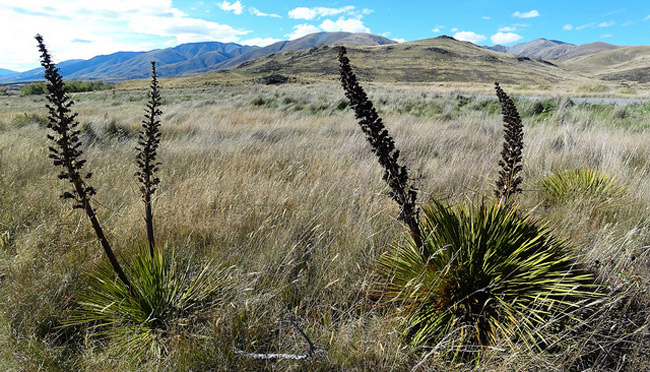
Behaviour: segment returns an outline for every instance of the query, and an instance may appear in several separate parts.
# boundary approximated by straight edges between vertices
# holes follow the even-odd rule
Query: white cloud
[[[280,15],[276,14],[269,14],[261,12],[261,11],[254,7],[249,7],[248,9],[250,13],[256,16],[269,17],[278,18],[282,18]]]
[[[360,18],[350,18],[340,17],[335,21],[328,19],[325,20],[318,26],[310,24],[301,24],[293,27],[294,30],[290,33],[285,35],[291,41],[309,34],[320,32],[351,32],[355,33],[359,32],[364,33],[369,33],[370,29],[364,25]],[[385,37],[391,33],[384,33]]]
[[[602,22],[598,24],[598,27],[602,27],[600,28],[606,27],[610,27],[614,25],[615,25],[615,21],[610,21],[608,22]]]
[[[398,43],[402,43],[406,42],[406,40],[402,38],[394,38],[391,40],[398,42]]]
[[[294,31],[289,34],[284,35],[290,39],[288,40],[294,40],[304,36],[312,33],[321,32],[320,28],[316,26],[308,24],[300,24],[302,25],[297,25],[293,27]]]
[[[452,32],[457,32],[458,30],[458,28],[453,28],[449,31]]]
[[[538,11],[536,10],[532,10],[528,12],[523,12],[517,11],[511,15],[514,17],[519,18],[532,18],[537,17],[540,15]]]
[[[186,42],[203,41],[239,42],[240,37],[251,32],[226,25],[191,17],[173,6],[171,0],[113,0],[109,2],[93,2],[91,8],[87,0],[52,1],[48,0],[3,0],[0,4],[0,32],[3,36],[3,46],[0,50],[1,67],[22,70],[38,67],[38,55],[33,37],[37,32],[42,34],[56,62],[71,59],[86,59],[97,55],[125,51],[143,50],[171,46]],[[79,45],[79,39],[83,39],[84,43]]]
[[[509,32],[516,31],[516,27],[502,27],[497,30],[499,32]]]
[[[479,34],[469,31],[459,31],[461,32],[456,32],[453,36],[455,39],[463,41],[468,41],[473,43],[476,44],[483,41],[487,39],[487,37],[483,35]]]
[[[647,16],[642,20],[646,21],[650,20],[650,15]]]
[[[346,32],[354,32],[369,33],[370,29],[364,26],[362,21],[360,19],[350,18],[346,19],[341,17],[336,21],[334,21],[327,19],[322,22],[319,28],[327,32],[337,32],[341,31]]]
[[[312,20],[316,18],[326,17],[335,15],[352,13],[356,8],[353,6],[346,6],[339,8],[315,7],[311,8],[303,7],[298,7],[288,12],[289,17],[293,19],[297,19]],[[369,9],[363,9],[362,12],[364,14],[368,14],[373,11]]]
[[[600,37],[602,38],[610,38],[614,36],[611,34],[605,34]]]
[[[306,7],[298,7],[288,12],[289,17],[295,19],[301,19],[310,20],[316,17],[317,15],[316,11]]]
[[[481,18],[485,20],[489,20],[492,18],[488,16],[482,16]]]
[[[221,3],[217,3],[218,7],[225,11],[231,11],[235,14],[237,15],[241,15],[243,10],[243,6],[239,0],[237,0],[237,1],[233,3],[229,3],[228,1],[224,1]]]
[[[434,28],[433,27],[432,32],[436,33],[440,33],[443,31],[440,31],[446,27],[444,25],[440,25],[436,24]]]
[[[573,25],[569,24],[567,24],[563,26],[563,30],[567,30],[568,31],[573,29]]]
[[[264,47],[273,44],[277,42],[282,41],[281,39],[276,39],[269,37],[267,38],[254,38],[242,41],[239,44],[251,46],[259,46]]]
[[[497,32],[497,33],[491,36],[490,39],[494,44],[507,44],[515,42],[523,38],[522,37],[522,36],[515,33],[508,32],[510,33]]]

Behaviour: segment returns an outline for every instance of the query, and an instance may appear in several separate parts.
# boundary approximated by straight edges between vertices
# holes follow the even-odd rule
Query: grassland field
[[[86,218],[58,198],[63,188],[47,156],[45,96],[0,96],[0,366],[6,371],[151,371],[261,370],[282,371],[579,371],[644,371],[650,363],[650,103],[609,104],[572,102],[567,92],[533,100],[515,100],[524,122],[524,192],[518,197],[521,207],[547,223],[558,236],[572,239],[580,248],[580,256],[612,296],[579,330],[565,334],[571,347],[535,352],[523,348],[494,347],[477,364],[450,363],[444,346],[429,353],[413,350],[401,342],[401,326],[388,309],[377,308],[370,292],[376,279],[373,267],[379,255],[406,235],[406,228],[395,219],[399,211],[381,177],[382,171],[365,140],[339,86],[334,83],[220,86],[167,89],[163,80],[160,186],[153,205],[158,242],[181,259],[199,263],[211,260],[232,269],[233,283],[225,304],[198,328],[174,331],[166,359],[139,363],[90,337],[84,327],[61,328],[84,272],[104,258]],[[501,112],[496,98],[458,96],[461,90],[434,86],[372,85],[366,87],[419,188],[419,203],[424,204],[433,197],[453,201],[491,199],[502,140]],[[116,251],[126,254],[146,245],[142,208],[135,176],[135,147],[147,97],[145,90],[118,90],[73,94],[88,166],[94,174],[91,184],[97,189],[98,214]],[[629,191],[619,202],[599,207],[584,197],[558,204],[546,203],[538,182],[555,171],[585,166],[613,176]],[[305,361],[259,361],[241,357],[234,351],[303,353],[307,345],[286,320],[294,319],[316,344],[316,355]],[[529,94],[527,90],[504,87],[513,96]]]

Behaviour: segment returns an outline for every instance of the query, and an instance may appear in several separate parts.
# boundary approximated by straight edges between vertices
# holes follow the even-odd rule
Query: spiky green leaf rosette
[[[124,258],[125,270],[131,279],[135,290],[138,294],[138,300],[129,295],[125,284],[116,280],[114,272],[108,265],[100,264],[86,276],[86,289],[75,296],[75,301],[78,305],[66,321],[67,325],[90,325],[95,337],[106,339],[116,350],[127,353],[136,358],[141,356],[159,357],[165,354],[168,336],[176,332],[192,330],[192,326],[202,322],[202,319],[224,301],[224,293],[228,290],[229,270],[209,264],[198,267],[178,263],[174,253],[156,251],[153,257],[143,252]]]
[[[582,199],[588,202],[591,206],[596,208],[619,203],[627,194],[627,187],[619,183],[616,176],[611,176],[596,169],[582,167],[577,169],[554,172],[540,181],[540,184],[543,196],[548,204],[553,205],[574,201]]]
[[[454,206],[434,202],[423,209],[422,231],[424,243],[420,250],[410,239],[395,245],[379,259],[379,271],[383,279],[380,288],[382,299],[388,304],[395,304],[406,325],[406,338],[415,346],[432,346],[449,336],[459,348],[472,345],[484,346],[519,340],[539,347],[546,337],[550,319],[566,318],[583,304],[596,296],[592,275],[576,265],[574,250],[570,243],[553,237],[545,226],[539,226],[536,221],[512,208],[501,206],[496,203],[471,203]]]

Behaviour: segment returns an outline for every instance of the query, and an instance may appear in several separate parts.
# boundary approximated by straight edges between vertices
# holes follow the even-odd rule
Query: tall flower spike
[[[45,70],[44,75],[47,82],[48,93],[46,97],[49,102],[46,106],[49,111],[47,128],[53,131],[54,135],[48,134],[47,138],[54,143],[49,147],[50,157],[53,161],[54,166],[60,170],[58,178],[62,180],[69,180],[73,190],[62,192],[61,198],[74,200],[73,208],[84,209],[109,260],[120,280],[126,285],[130,292],[134,294],[133,288],[118,262],[98,221],[94,210],[91,205],[91,199],[96,190],[85,182],[91,178],[91,172],[82,176],[84,166],[86,162],[82,157],[81,142],[79,138],[79,130],[75,129],[80,124],[76,121],[77,113],[72,112],[71,108],[74,103],[67,93],[62,77],[59,72],[59,68],[53,63],[40,34],[36,34],[36,38],[41,56],[41,64]]]
[[[157,153],[157,149],[160,142],[160,120],[158,119],[162,112],[159,108],[161,104],[161,98],[158,85],[155,62],[151,60],[152,70],[152,76],[149,95],[149,100],[146,107],[145,120],[142,121],[142,126],[139,133],[136,161],[139,169],[135,174],[141,185],[140,189],[142,199],[145,205],[145,218],[148,242],[151,256],[154,256],[155,245],[151,199],[160,181],[155,175],[160,163],[156,161]]]
[[[522,192],[520,186],[522,179],[518,174],[522,169],[522,152],[524,144],[523,141],[523,126],[518,112],[512,100],[501,88],[495,81],[495,88],[502,110],[504,126],[504,138],[503,149],[501,153],[502,158],[498,163],[501,168],[496,185],[495,194],[497,198],[504,202],[513,194]]]
[[[404,222],[409,228],[413,239],[417,246],[422,246],[422,241],[418,217],[418,209],[416,205],[417,190],[414,186],[409,184],[408,172],[406,167],[398,164],[399,152],[395,147],[394,139],[389,134],[365,92],[358,82],[350,66],[345,47],[339,46],[338,60],[340,65],[340,79],[346,95],[350,102],[360,126],[372,148],[372,152],[378,157],[378,161],[384,169],[383,179],[390,186],[390,197],[400,205],[401,209],[398,219]]]

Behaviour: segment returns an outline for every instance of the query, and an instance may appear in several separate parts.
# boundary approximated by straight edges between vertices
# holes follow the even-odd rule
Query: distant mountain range
[[[339,32],[331,33],[324,32],[308,35],[292,41],[281,41],[263,48],[255,46],[246,46],[233,43],[205,42],[184,44],[171,48],[154,50],[147,52],[119,52],[107,55],[97,56],[87,60],[70,60],[57,63],[65,79],[76,80],[93,80],[116,81],[149,77],[151,68],[150,61],[157,61],[157,71],[160,77],[173,77],[194,75],[210,71],[229,68],[249,60],[280,52],[311,48],[324,44],[352,44],[375,45],[395,44],[396,42],[381,36],[368,34]],[[10,72],[6,74],[0,73],[0,82],[35,81],[44,79],[42,67],[20,73]]]
[[[17,74],[18,72],[6,69],[0,68],[0,76],[10,75]]]
[[[87,60],[69,60],[58,63],[65,79],[119,81],[150,77],[150,61],[157,61],[159,77],[185,77],[194,84],[204,79],[219,81],[256,79],[275,74],[296,78],[333,80],[337,77],[336,50],[331,46],[344,44],[349,46],[349,53],[364,80],[406,82],[425,82],[442,81],[524,83],[540,84],[581,79],[611,80],[646,83],[650,81],[650,46],[625,47],[599,42],[577,45],[554,40],[539,39],[510,46],[482,47],[446,36],[398,44],[394,41],[378,35],[339,32],[331,33],[321,32],[290,41],[281,41],[266,47],[246,46],[233,43],[208,42],[184,44],[171,48],[140,52],[121,52],[93,57]],[[42,80],[42,68],[20,73],[0,69],[0,83],[34,81]]]
[[[576,45],[554,40],[549,40],[542,38],[527,42],[521,43],[510,46],[497,45],[485,48],[496,51],[505,53],[518,55],[526,57],[556,61],[565,61],[570,59],[598,53],[606,51],[618,49],[623,47],[601,42],[596,42],[588,44]]]

